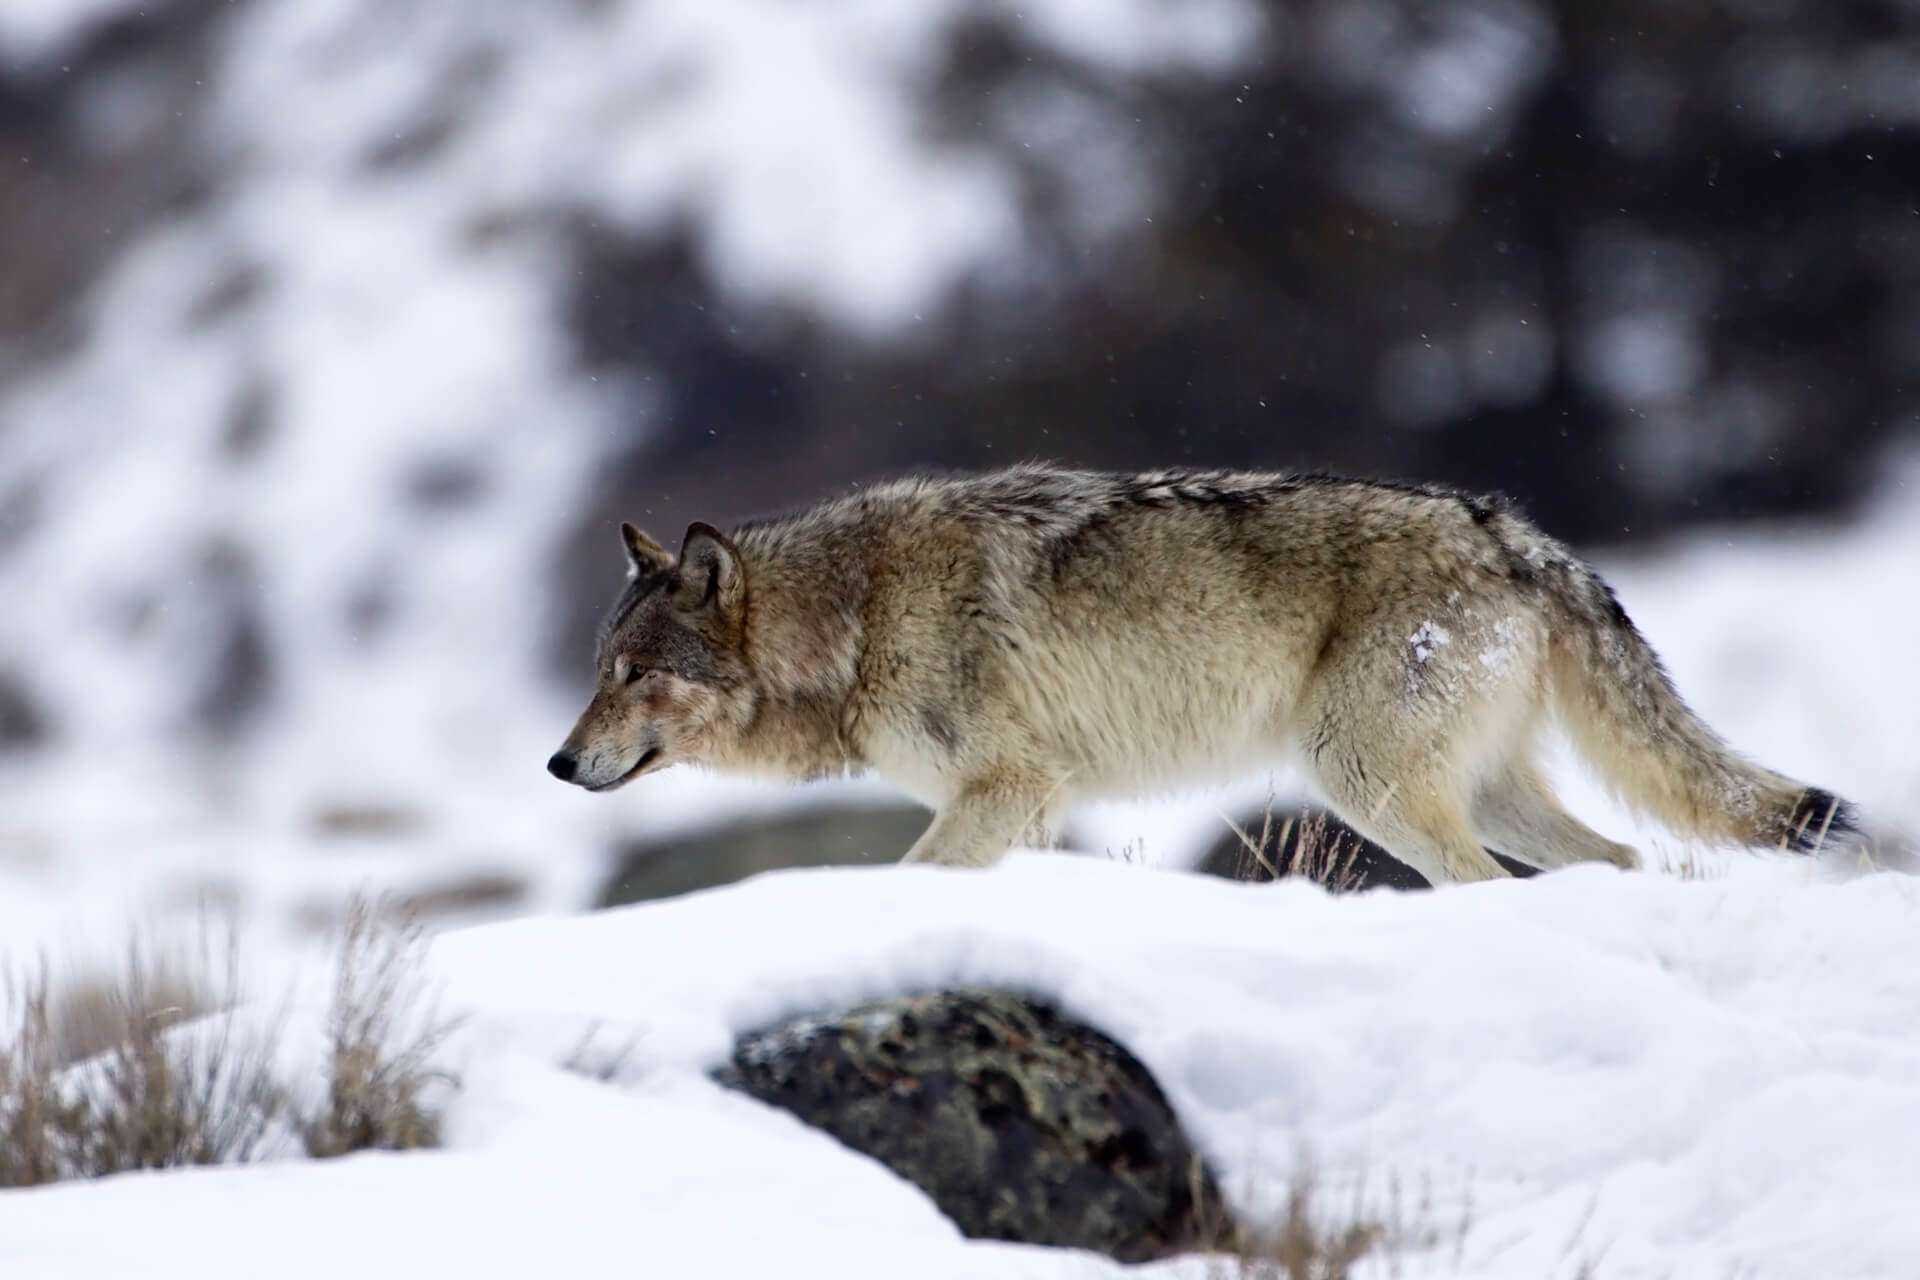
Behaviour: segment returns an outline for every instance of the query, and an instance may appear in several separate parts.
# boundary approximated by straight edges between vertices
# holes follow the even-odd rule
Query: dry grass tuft
[[[128,954],[126,971],[119,974],[84,974],[59,982],[57,989],[42,976],[36,984],[48,1002],[45,1011],[52,1052],[62,1067],[84,1062],[130,1042],[134,1037],[135,1009],[143,1011],[139,1018],[142,1028],[161,1030],[215,1011],[217,1000],[183,963],[157,954]]]
[[[304,1115],[276,1071],[282,1024],[236,1018],[238,949],[229,943],[224,971],[216,981],[204,950],[197,964],[159,961],[150,950],[132,946],[118,974],[56,984],[44,963],[27,978],[8,982],[0,1009],[0,1187],[21,1187],[137,1170],[252,1162],[298,1141],[315,1158],[371,1148],[404,1149],[437,1145],[440,1132],[439,1096],[456,1082],[429,1064],[455,1025],[423,1008],[417,967],[419,932],[358,903],[346,926],[330,1012],[326,1093],[320,1104]]]
[[[360,898],[351,906],[345,928],[329,1020],[329,1081],[324,1107],[301,1126],[307,1153],[320,1159],[362,1150],[403,1150],[438,1146],[441,1138],[437,1096],[458,1082],[430,1065],[434,1056],[458,1024],[438,1017],[424,1002],[425,992],[418,972],[421,932],[416,922],[396,918],[382,906]]]
[[[1276,827],[1271,800],[1264,811],[1260,831],[1254,835],[1225,815],[1221,815],[1243,847],[1235,878],[1243,880],[1270,880],[1291,876],[1309,879],[1336,893],[1349,892],[1364,887],[1364,878],[1357,864],[1362,845],[1350,832],[1331,823],[1325,815],[1316,811],[1299,820],[1290,815]]]
[[[1350,1201],[1330,1206],[1312,1162],[1302,1160],[1278,1217],[1268,1223],[1251,1226],[1223,1222],[1213,1236],[1208,1274],[1214,1280],[1352,1280],[1361,1275],[1396,1275],[1408,1253],[1432,1251],[1452,1243],[1456,1268],[1473,1215],[1470,1193],[1462,1202],[1457,1223],[1443,1228],[1429,1188],[1410,1204],[1398,1180],[1389,1183],[1384,1203],[1369,1194],[1365,1178],[1356,1183]]]
[[[272,1074],[273,1036],[242,1037],[228,1012],[207,1013],[229,1003],[209,983],[192,981],[180,967],[161,963],[137,947],[130,949],[123,971],[111,982],[95,978],[56,990],[44,966],[26,981],[10,983],[7,1002],[14,1019],[0,1050],[0,1186],[19,1186],[134,1171],[254,1160],[284,1123],[289,1099]],[[234,990],[231,952],[224,997]]]
[[[562,1062],[561,1067],[570,1073],[603,1083],[620,1083],[637,1074],[634,1064],[642,1038],[638,1033],[608,1045],[601,1042],[602,1025],[597,1022],[588,1026],[576,1046]]]
[[[1718,881],[1728,879],[1732,871],[1724,858],[1715,858],[1694,845],[1688,844],[1677,848],[1659,847],[1655,849],[1653,859],[1649,859],[1653,866],[1663,874],[1685,881]]]

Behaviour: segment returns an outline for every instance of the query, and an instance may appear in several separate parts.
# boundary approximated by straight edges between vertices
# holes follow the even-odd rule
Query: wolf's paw
[[[1635,846],[1615,843],[1610,845],[1610,850],[1605,860],[1612,864],[1625,870],[1636,870],[1642,865],[1641,855]]]

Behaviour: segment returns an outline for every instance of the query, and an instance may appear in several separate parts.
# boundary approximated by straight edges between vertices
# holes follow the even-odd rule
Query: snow
[[[0,7],[0,65],[27,66],[50,60],[95,29],[112,20],[136,11],[141,0],[9,0]]]
[[[1423,622],[1408,639],[1416,662],[1423,664],[1429,661],[1435,652],[1451,643],[1451,634],[1446,628],[1428,619]]]
[[[1508,673],[1517,659],[1523,633],[1522,627],[1517,618],[1505,617],[1495,621],[1489,643],[1478,655],[1477,660],[1489,679],[1496,679]]]
[[[462,1075],[444,1152],[144,1176],[0,1195],[0,1234],[10,1273],[49,1277],[138,1274],[337,1276],[345,1268],[478,1276],[632,1267],[656,1274],[1055,1277],[1122,1273],[1088,1256],[963,1241],[913,1188],[783,1115],[721,1091],[703,1078],[739,1035],[787,1015],[823,1012],[869,997],[971,982],[1043,994],[1122,1041],[1151,1068],[1236,1203],[1256,1215],[1283,1198],[1297,1161],[1311,1160],[1339,1205],[1355,1184],[1424,1186],[1443,1225],[1468,1216],[1464,1239],[1400,1261],[1405,1276],[1568,1277],[1595,1256],[1602,1276],[1904,1276],[1919,1273],[1920,1065],[1920,970],[1901,962],[1920,926],[1920,882],[1890,873],[1838,879],[1804,861],[1764,860],[1762,874],[1706,882],[1595,867],[1432,893],[1330,897],[1309,884],[1239,885],[1089,859],[1030,854],[983,873],[900,868],[776,873],[723,890],[596,915],[525,920],[441,935],[429,957],[444,1009],[469,1015],[448,1060]],[[590,1030],[600,1044],[636,1046],[613,1083],[571,1074],[559,1066]],[[1146,1273],[1199,1279],[1206,1265],[1190,1258]]]

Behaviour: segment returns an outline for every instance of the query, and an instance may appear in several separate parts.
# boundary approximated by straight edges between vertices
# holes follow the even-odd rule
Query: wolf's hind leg
[[[1360,822],[1358,814],[1343,814],[1348,821],[1435,884],[1503,878],[1510,874],[1479,843],[1458,800],[1440,789],[1414,787],[1406,797],[1395,795]]]
[[[982,868],[998,861],[1013,844],[1044,828],[1060,787],[1059,780],[1030,773],[1009,771],[971,783],[940,809],[930,826],[904,857],[903,862]]]
[[[1506,856],[1546,870],[1583,861],[1599,861],[1630,869],[1638,865],[1638,852],[1631,846],[1611,841],[1568,814],[1546,780],[1530,762],[1516,759],[1486,781],[1478,790],[1472,806],[1472,823],[1481,840]]]
[[[1434,884],[1500,878],[1510,874],[1484,849],[1477,838],[1462,803],[1449,787],[1450,779],[1408,772],[1394,773],[1324,739],[1315,760],[1315,774],[1337,813],[1349,824]]]

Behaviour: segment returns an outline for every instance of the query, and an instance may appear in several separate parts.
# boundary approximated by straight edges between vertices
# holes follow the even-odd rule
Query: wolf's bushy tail
[[[1545,576],[1564,616],[1555,623],[1551,677],[1555,709],[1575,746],[1619,800],[1681,834],[1710,842],[1811,852],[1858,841],[1860,833],[1853,807],[1827,791],[1801,783],[1753,763],[1732,750],[1681,698],[1657,655],[1626,614],[1611,589],[1591,568],[1572,556]]]

